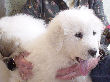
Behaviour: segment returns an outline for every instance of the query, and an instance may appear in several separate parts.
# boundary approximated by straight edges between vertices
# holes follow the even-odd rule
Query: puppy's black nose
[[[96,49],[91,49],[87,51],[89,52],[88,53],[93,57],[96,55],[97,51]]]

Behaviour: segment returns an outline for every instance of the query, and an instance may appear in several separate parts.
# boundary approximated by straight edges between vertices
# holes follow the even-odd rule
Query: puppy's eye
[[[96,35],[96,32],[93,31],[93,35]]]
[[[75,36],[81,39],[83,36],[84,35],[80,32],[79,32],[75,34]]]

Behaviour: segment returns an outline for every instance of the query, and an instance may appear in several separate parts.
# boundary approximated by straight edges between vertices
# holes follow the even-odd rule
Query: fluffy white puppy
[[[101,21],[96,17],[92,11],[86,8],[80,8],[82,9],[77,9],[67,10],[60,12],[49,24],[47,30],[41,32],[39,36],[37,37],[35,33],[38,32],[34,30],[41,30],[39,29],[44,25],[40,24],[37,24],[40,22],[34,22],[35,26],[31,23],[34,19],[28,21],[29,23],[22,21],[22,20],[26,18],[26,16],[21,16],[9,17],[1,19],[0,23],[0,27],[3,31],[7,33],[7,37],[13,37],[18,39],[20,39],[15,41],[18,43],[20,42],[20,46],[27,51],[31,53],[30,54],[26,59],[32,63],[34,67],[32,71],[33,71],[33,75],[31,79],[27,80],[26,82],[83,82],[90,82],[85,79],[85,77],[80,77],[87,74],[91,69],[95,67],[97,63],[96,60],[99,55],[99,46],[101,34],[103,29],[103,25]],[[17,70],[15,71],[10,72],[10,82],[25,82],[21,79]],[[60,69],[67,68],[71,67],[72,66],[77,68],[78,66],[80,67],[78,72],[82,76],[75,77],[73,81],[72,79],[75,73],[73,71],[69,70],[62,73]],[[36,37],[37,38],[33,40],[26,44],[25,41],[28,33],[29,37],[28,38]],[[15,34],[18,32],[21,32],[17,30],[21,30],[23,32],[22,33]],[[9,20],[10,18],[12,22],[7,21]],[[29,30],[27,30],[28,28],[29,26]],[[15,18],[16,20],[12,19]],[[27,25],[31,24],[30,25],[30,26]],[[21,21],[17,21],[18,20],[19,20]],[[23,22],[22,24],[20,23]],[[61,80],[64,79],[66,80]],[[36,25],[36,29],[35,28]]]
[[[1,18],[0,21],[0,67],[1,65],[0,70],[0,82],[8,82],[10,77],[9,71],[3,61],[3,58],[6,57],[13,57],[15,54],[16,50],[18,52],[20,52],[18,51],[19,47],[20,44],[20,46],[27,45],[33,41],[35,39],[41,34],[44,32],[45,32],[45,28],[46,26],[43,20],[38,19],[34,19],[34,18],[28,15],[19,14],[21,15],[11,16],[9,18],[9,16]],[[18,53],[17,53],[16,55],[18,55]],[[14,52],[14,55],[13,54]]]

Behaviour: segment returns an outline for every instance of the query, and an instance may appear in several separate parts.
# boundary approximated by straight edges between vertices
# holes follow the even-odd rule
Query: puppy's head
[[[101,20],[97,18],[94,14],[92,10],[88,9],[83,7],[84,8],[76,9],[66,10],[59,13],[50,23],[48,27],[48,32],[51,36],[49,37],[53,37],[51,39],[52,44],[55,44],[55,47],[56,45],[58,50],[63,48],[64,49],[64,53],[69,56],[73,59],[76,58],[80,58],[85,60],[92,57],[98,57],[99,55],[99,50],[101,34],[103,30],[104,25],[102,24]]]

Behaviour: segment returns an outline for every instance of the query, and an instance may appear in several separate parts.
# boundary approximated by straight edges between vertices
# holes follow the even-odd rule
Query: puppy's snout
[[[93,57],[96,55],[97,51],[96,49],[91,49],[87,51],[89,52],[88,53]]]

